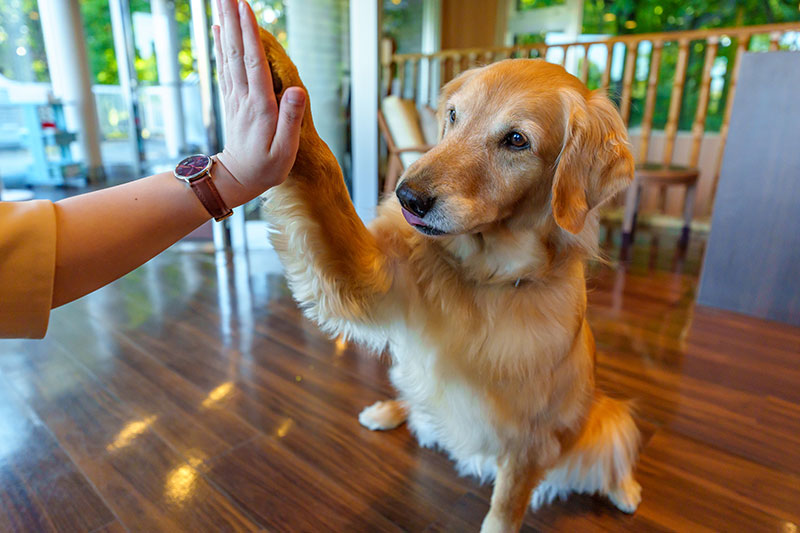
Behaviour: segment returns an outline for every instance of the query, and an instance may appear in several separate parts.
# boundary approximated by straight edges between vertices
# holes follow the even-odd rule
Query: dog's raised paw
[[[269,66],[271,74],[274,92],[276,97],[280,98],[286,88],[293,86],[304,87],[295,66],[282,46],[272,34],[265,30],[261,29],[260,34],[261,40]]]
[[[366,428],[372,430],[388,430],[396,428],[406,420],[407,412],[403,403],[395,400],[388,401],[380,401],[362,410],[358,417],[359,423]]]

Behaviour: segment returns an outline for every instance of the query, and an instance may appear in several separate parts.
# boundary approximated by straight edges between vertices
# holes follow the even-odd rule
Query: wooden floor
[[[98,293],[54,312],[45,341],[0,341],[0,531],[312,531],[477,531],[492,489],[457,475],[445,455],[420,448],[404,427],[391,432],[367,432],[355,417],[365,405],[392,396],[384,360],[328,340],[300,316],[288,293],[273,254],[264,251],[237,258],[171,251]],[[526,516],[526,531],[796,531],[800,520],[800,329],[693,306],[703,245],[696,241],[685,259],[674,255],[674,236],[663,236],[660,243],[642,234],[627,268],[611,266],[594,266],[590,281],[590,318],[600,350],[597,369],[600,385],[613,394],[636,399],[644,441],[637,477],[643,486],[643,502],[634,516],[623,515],[602,499],[579,495]]]

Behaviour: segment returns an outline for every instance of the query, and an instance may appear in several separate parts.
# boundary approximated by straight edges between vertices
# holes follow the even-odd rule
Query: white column
[[[69,129],[78,133],[78,144],[81,157],[87,168],[90,181],[102,180],[103,174],[98,117],[93,93],[82,21],[77,0],[39,0],[39,8],[48,63],[54,95],[64,103],[65,118]]]
[[[165,138],[168,156],[175,159],[184,152],[185,143],[183,104],[181,90],[182,83],[178,58],[179,47],[177,32],[177,23],[175,19],[175,8],[173,0],[151,0],[151,8],[155,32],[153,32],[158,74],[165,131]]]
[[[422,23],[421,54],[433,54],[441,50],[441,0],[423,0],[422,11]],[[420,90],[425,93],[417,95],[417,102],[424,102],[435,109],[437,103],[440,85],[440,71],[439,64],[435,62],[431,73],[430,60],[425,60],[420,62]]]
[[[141,164],[144,156],[141,144],[139,125],[137,123],[138,117],[137,80],[134,70],[132,60],[134,53],[129,4],[127,0],[110,0],[109,7],[120,88],[122,97],[129,114],[128,126],[129,146],[131,150],[131,161],[136,176],[140,177],[142,173]]]
[[[191,0],[192,28],[192,41],[194,54],[197,61],[197,67],[201,97],[201,108],[202,119],[206,132],[206,142],[203,148],[204,153],[215,153],[222,149],[222,143],[218,136],[214,89],[214,79],[212,70],[210,40],[208,34],[209,23],[205,0]],[[216,2],[212,2],[212,10],[216,12]]]
[[[342,83],[343,64],[345,60],[342,49],[342,33],[347,24],[343,16],[347,0],[287,0],[286,5],[286,19],[290,56],[297,67],[310,96],[315,127],[341,164],[345,152],[346,132],[342,101]],[[357,0],[352,3],[362,3]]]
[[[352,190],[354,204],[359,215],[366,220],[373,218],[378,199],[378,138],[377,117],[379,89],[379,49],[380,9],[381,5],[379,0],[350,0],[350,7],[350,56],[352,85],[351,102]]]

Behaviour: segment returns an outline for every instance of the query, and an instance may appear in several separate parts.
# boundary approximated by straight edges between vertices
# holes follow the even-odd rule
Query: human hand
[[[216,0],[221,24],[213,27],[218,69],[219,84],[224,102],[226,144],[217,158],[232,179],[216,180],[223,173],[215,171],[215,182],[222,197],[230,207],[243,204],[285,180],[294,163],[299,144],[300,129],[307,96],[302,88],[292,87],[285,91],[279,108],[273,89],[271,74],[259,35],[259,29],[254,15],[247,1]]]

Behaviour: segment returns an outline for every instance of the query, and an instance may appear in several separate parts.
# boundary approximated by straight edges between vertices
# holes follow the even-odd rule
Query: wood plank
[[[727,529],[752,532],[780,530],[785,522],[779,518],[749,506],[742,505],[739,498],[734,498],[723,491],[709,490],[707,486],[699,484],[694,479],[672,469],[665,468],[659,461],[650,458],[646,451],[642,456],[637,472],[637,477],[643,488],[643,500],[635,516],[644,518],[672,531],[713,532]]]
[[[127,533],[127,530],[123,527],[119,521],[115,521],[99,529],[93,531],[90,533]]]
[[[709,492],[716,493],[736,502],[743,507],[762,512],[786,521],[800,523],[800,476],[759,465],[746,458],[730,454],[674,433],[665,430],[657,433],[648,443],[643,455],[646,460],[705,489]]]
[[[182,377],[170,370],[125,337],[118,337],[113,352],[104,347],[89,351],[79,349],[80,339],[85,337],[81,329],[72,328],[70,333],[61,335],[63,355],[78,362],[113,395],[118,398],[134,413],[141,418],[155,417],[151,426],[164,440],[186,457],[196,461],[202,461],[222,453],[255,436],[257,431],[241,419],[216,406],[219,400],[227,392],[226,381],[208,392],[193,386]],[[53,320],[59,321],[65,315],[60,315]]]
[[[32,415],[11,390],[5,379],[0,379],[0,531],[91,531],[114,521],[115,517],[88,481],[62,449],[44,425]]]
[[[260,528],[214,487],[188,462],[162,441],[153,431],[151,418],[141,419],[130,412],[115,398],[83,372],[64,360],[52,363],[53,372],[46,374],[8,376],[9,380],[53,433],[63,448],[104,498],[105,502],[128,528],[146,531],[250,531]]]
[[[237,503],[254,515],[271,531],[360,531],[393,532],[402,530],[372,508],[371,502],[356,497],[332,480],[320,475],[313,467],[299,460],[271,438],[265,437],[242,446],[234,453],[218,458],[208,468],[208,476],[230,493]],[[373,487],[375,498],[381,497],[378,487]]]

